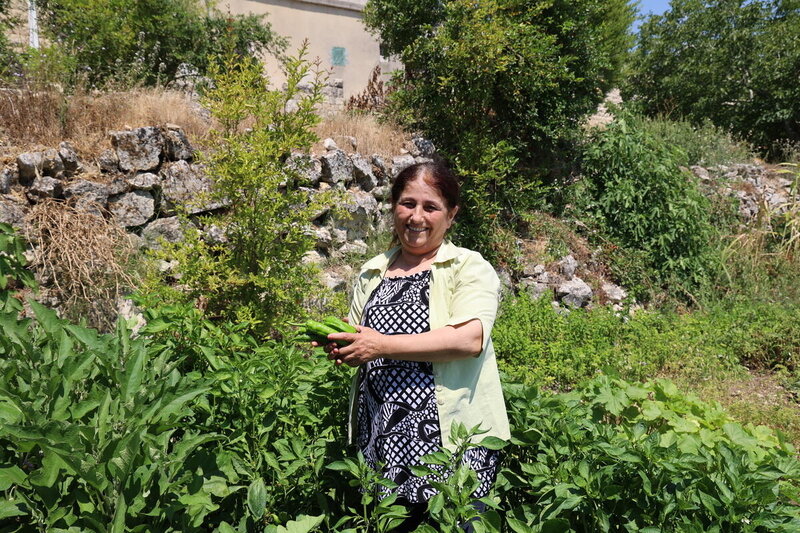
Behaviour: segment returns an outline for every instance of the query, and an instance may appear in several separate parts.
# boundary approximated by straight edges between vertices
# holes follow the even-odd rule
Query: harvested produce
[[[315,341],[321,344],[326,344],[330,341],[327,338],[328,334],[345,332],[348,333],[356,333],[357,331],[355,327],[334,316],[330,316],[319,321],[309,320],[301,324],[294,324],[298,326],[297,335],[293,338],[297,342],[310,342]],[[346,341],[338,340],[335,342],[340,346],[344,346],[350,343]]]

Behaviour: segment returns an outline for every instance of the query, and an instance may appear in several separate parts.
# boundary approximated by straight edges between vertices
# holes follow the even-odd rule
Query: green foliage
[[[577,135],[579,118],[593,111],[614,78],[625,48],[615,46],[627,41],[633,8],[623,1],[604,2],[585,0],[568,2],[505,0],[478,1],[460,0],[421,3],[395,0],[370,0],[365,9],[365,24],[379,34],[386,51],[398,54],[406,67],[393,92],[390,108],[411,129],[424,131],[447,157],[451,158],[464,179],[466,213],[475,212],[464,224],[463,240],[489,257],[495,256],[490,226],[508,223],[529,207],[543,205],[544,190],[540,185],[541,168],[560,158],[558,152]]]
[[[262,52],[278,53],[284,48],[284,41],[273,34],[268,24],[260,16],[224,15],[207,3],[196,0],[102,0],[39,0],[43,28],[49,38],[69,56],[74,57],[75,67],[71,77],[62,81],[71,82],[85,78],[96,86],[112,81],[125,86],[138,83],[148,84],[167,83],[175,78],[179,65],[186,63],[203,75],[209,67],[209,58],[221,54],[231,43],[241,55],[255,56]]]
[[[708,120],[695,124],[685,120],[671,120],[665,116],[653,117],[647,117],[628,113],[626,120],[632,128],[644,131],[664,145],[678,147],[685,155],[685,159],[678,162],[685,166],[698,165],[708,167],[741,163],[752,163],[754,156],[753,150],[747,143],[734,139],[731,134],[714,125]]]
[[[716,305],[687,314],[639,311],[629,316],[606,308],[572,311],[568,314],[557,314],[546,297],[534,301],[526,294],[504,299],[493,332],[493,338],[502,369],[515,381],[549,386],[570,387],[590,377],[600,370],[610,368],[627,379],[642,379],[655,374],[667,363],[678,366],[699,365],[714,368],[732,368],[742,366],[761,371],[776,369],[799,370],[800,366],[800,310],[796,304],[778,304],[774,302],[749,300],[730,305]]]
[[[591,202],[586,208],[614,243],[628,249],[640,251],[645,257],[645,264],[656,272],[661,283],[674,293],[685,292],[706,282],[712,263],[710,241],[712,232],[707,199],[700,193],[695,178],[688,172],[678,167],[687,157],[679,148],[669,145],[621,117],[603,130],[596,130],[584,149],[583,160],[583,173],[589,189],[587,193]]]
[[[218,437],[214,432],[203,434],[190,428],[195,411],[189,405],[209,387],[198,374],[181,374],[176,368],[178,362],[168,354],[152,357],[143,338],[131,339],[127,326],[121,321],[115,334],[98,335],[96,331],[64,323],[50,310],[30,301],[36,319],[19,320],[12,314],[1,314],[3,335],[0,339],[0,452],[2,467],[3,510],[1,514],[6,530],[67,530],[117,531],[140,530],[153,524],[159,530],[189,530],[189,523],[201,522],[210,509],[187,508],[183,501],[210,479],[191,467],[191,456],[196,448]],[[25,516],[14,528],[8,517]]]
[[[800,140],[800,90],[796,81],[796,73],[800,67],[800,49],[796,44],[800,34],[800,6],[793,0],[764,0],[745,2],[738,0],[716,0],[709,2],[694,0],[673,0],[668,11],[662,15],[652,15],[640,28],[638,42],[632,57],[631,75],[627,83],[626,100],[633,95],[650,114],[676,114],[696,123],[708,120],[745,138],[763,149],[768,149],[778,139]]]
[[[202,200],[226,207],[223,214],[201,218],[200,223],[206,226],[216,225],[224,230],[226,242],[210,242],[193,225],[187,224],[185,241],[165,248],[164,256],[178,258],[181,280],[190,299],[203,298],[211,315],[249,323],[263,336],[274,332],[274,327],[288,317],[302,314],[302,303],[309,295],[310,282],[317,279],[317,270],[302,261],[303,255],[313,248],[313,240],[308,230],[310,222],[323,206],[333,204],[332,194],[312,194],[298,187],[301,177],[284,164],[291,151],[309,148],[316,137],[311,128],[318,120],[313,108],[320,100],[320,70],[313,71],[301,48],[298,57],[286,59],[287,87],[283,90],[270,90],[259,63],[230,54],[210,69],[215,85],[205,96],[205,103],[221,127],[209,133],[211,150],[201,156],[215,182],[212,197]],[[298,84],[309,74],[314,78],[311,93],[299,93]],[[293,110],[288,109],[293,98],[296,103]]]
[[[513,422],[512,441],[505,468],[498,479],[498,491],[508,506],[506,517],[513,532],[578,531],[705,532],[709,531],[790,532],[800,527],[800,511],[794,504],[800,490],[800,465],[792,447],[766,427],[742,426],[730,420],[716,405],[705,404],[680,392],[668,380],[636,384],[601,376],[578,391],[553,396],[541,394],[534,388],[508,387],[505,393]]]
[[[25,243],[12,227],[0,222],[0,313],[10,313],[22,311],[21,303],[11,292],[11,288],[35,288],[36,284],[32,275],[25,267],[27,263],[24,255]]]

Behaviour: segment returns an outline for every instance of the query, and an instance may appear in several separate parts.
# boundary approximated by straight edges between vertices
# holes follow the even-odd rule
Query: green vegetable
[[[308,342],[315,341],[321,344],[325,344],[329,343],[328,334],[344,332],[353,333],[357,332],[356,328],[336,317],[330,316],[325,318],[321,321],[309,320],[301,324],[293,324],[298,326],[298,333],[294,339],[297,342]],[[349,342],[337,339],[336,343],[340,346],[346,346]]]

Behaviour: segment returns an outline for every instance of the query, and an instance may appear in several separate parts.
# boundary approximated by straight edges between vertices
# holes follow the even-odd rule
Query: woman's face
[[[445,201],[437,189],[428,184],[423,178],[419,177],[407,183],[393,210],[394,228],[404,251],[416,255],[423,255],[438,249],[444,239],[446,232],[452,224],[458,208],[448,209]]]

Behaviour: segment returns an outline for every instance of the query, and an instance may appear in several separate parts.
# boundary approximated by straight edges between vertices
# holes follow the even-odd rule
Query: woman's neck
[[[438,251],[438,248],[424,254],[417,255],[402,249],[395,260],[392,263],[387,270],[387,275],[390,277],[402,275],[409,275],[429,269],[435,259]]]

